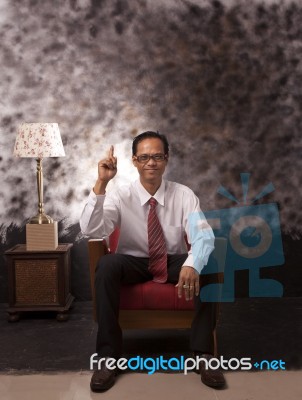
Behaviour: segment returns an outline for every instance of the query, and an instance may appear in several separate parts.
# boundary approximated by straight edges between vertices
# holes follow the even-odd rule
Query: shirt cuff
[[[88,203],[95,207],[96,203],[103,203],[105,199],[106,195],[96,195],[92,189],[88,197]]]
[[[188,266],[193,268],[198,272],[196,273],[200,274],[204,266],[203,262],[202,264],[201,262],[198,266],[194,264],[193,254],[189,254],[183,265],[184,266]]]

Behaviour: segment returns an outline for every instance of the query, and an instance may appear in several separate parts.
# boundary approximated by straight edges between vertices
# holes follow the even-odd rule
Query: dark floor
[[[53,313],[25,313],[20,321],[15,323],[9,323],[6,319],[6,304],[0,304],[0,372],[20,372],[53,371],[64,370],[68,371],[89,370],[89,357],[95,350],[95,342],[97,327],[92,318],[92,302],[75,302],[68,322],[57,322]],[[235,357],[251,357],[253,361],[281,359],[286,362],[286,369],[297,369],[302,368],[302,298],[284,298],[282,299],[240,299],[233,303],[222,303],[218,329],[218,335],[219,353],[228,359]],[[125,356],[135,355],[148,356],[162,355],[167,356],[190,356],[189,345],[189,330],[130,330],[124,332],[124,348]]]

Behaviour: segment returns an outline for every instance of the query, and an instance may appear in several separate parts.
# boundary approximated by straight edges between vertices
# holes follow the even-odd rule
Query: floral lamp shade
[[[18,157],[31,157],[35,158],[54,157],[58,157],[65,156],[65,153],[60,133],[59,128],[57,123],[23,123],[19,126],[13,154]]]

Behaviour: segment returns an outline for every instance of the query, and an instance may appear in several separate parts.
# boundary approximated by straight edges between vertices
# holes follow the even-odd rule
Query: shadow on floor
[[[57,322],[53,313],[24,313],[20,321],[16,323],[8,323],[6,319],[6,304],[0,304],[0,338],[1,348],[0,371],[14,373],[22,372],[33,373],[39,371],[70,371],[89,370],[89,363],[90,357],[95,351],[95,343],[97,331],[97,326],[92,319],[92,302],[75,302],[68,322]],[[302,298],[283,298],[281,299],[240,299],[233,303],[222,304],[218,326],[218,337],[219,353],[227,359],[233,358],[251,357],[253,361],[281,359],[286,362],[286,369],[297,369],[302,368]],[[131,357],[137,355],[155,357],[161,355],[167,357],[192,356],[189,347],[189,330],[177,330],[131,330],[124,332],[124,357]]]

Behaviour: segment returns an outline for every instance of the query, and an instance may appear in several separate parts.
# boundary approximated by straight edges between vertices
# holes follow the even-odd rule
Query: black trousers
[[[152,275],[148,270],[148,258],[140,258],[129,255],[117,254],[107,254],[100,259],[96,268],[95,283],[97,309],[98,329],[96,348],[99,357],[113,357],[117,359],[122,356],[122,332],[118,321],[120,297],[120,288],[122,283],[131,284],[140,283],[152,280]],[[199,296],[194,296],[195,308],[195,315],[191,327],[190,346],[193,351],[200,351],[206,353],[213,353],[214,349],[214,339],[213,330],[215,329],[217,317],[217,303],[201,302]],[[168,255],[168,282],[176,284],[178,281],[180,269],[187,257],[187,254],[179,255]],[[201,274],[201,285],[203,282],[203,277]]]

